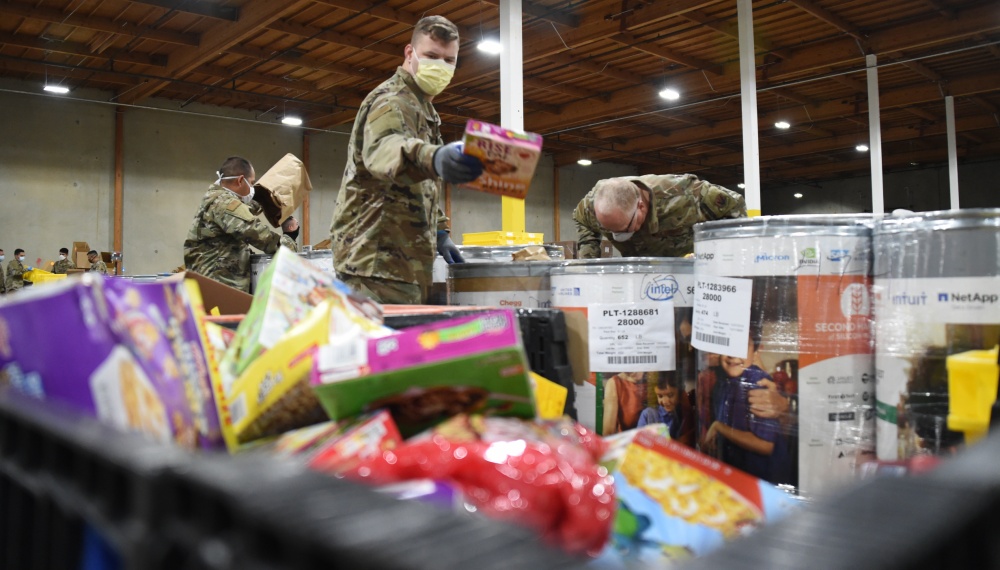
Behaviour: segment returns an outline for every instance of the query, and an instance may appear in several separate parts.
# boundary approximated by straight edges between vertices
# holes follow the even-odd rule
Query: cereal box
[[[479,191],[524,199],[527,193],[541,153],[542,137],[534,133],[519,132],[481,121],[468,120],[463,140],[465,154],[479,158],[484,166],[483,174],[475,180],[462,186]]]
[[[318,397],[331,419],[339,419],[382,408],[389,410],[403,435],[412,435],[460,413],[477,413],[534,418],[535,409],[528,375],[529,371],[515,315],[508,310],[473,315],[406,329],[380,339],[369,339],[364,349],[355,352],[352,357],[330,362],[320,357],[313,369],[312,381]]]
[[[661,565],[705,554],[719,547],[727,540],[748,534],[756,527],[781,517],[798,504],[795,498],[774,486],[676,442],[660,437],[649,431],[638,429],[613,473],[618,504],[610,543],[600,558],[607,560]]]

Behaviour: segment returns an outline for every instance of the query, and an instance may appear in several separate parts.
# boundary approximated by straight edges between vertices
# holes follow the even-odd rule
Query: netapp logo
[[[791,256],[784,254],[777,254],[779,255],[771,254],[764,253],[762,254],[758,254],[755,258],[755,263],[767,262],[780,261],[791,261]]]
[[[1000,295],[993,293],[965,293],[961,294],[951,293],[938,293],[938,301],[941,302],[979,303],[984,304],[996,304],[1000,299]]]
[[[710,261],[714,259],[714,253],[696,253],[694,257],[698,260],[703,260]]]

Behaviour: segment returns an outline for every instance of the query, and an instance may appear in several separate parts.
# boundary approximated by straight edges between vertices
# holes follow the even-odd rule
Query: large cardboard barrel
[[[699,447],[727,463],[773,483],[796,486],[802,494],[816,495],[852,479],[857,465],[874,457],[873,431],[874,375],[871,323],[871,217],[860,215],[762,217],[704,223],[695,226],[696,288],[694,343],[700,347],[696,395],[699,418]],[[726,319],[736,314],[749,315],[743,338],[733,341],[703,332],[702,323],[721,318],[710,313],[724,307]],[[718,280],[709,288],[707,281],[714,277],[738,278],[730,287],[752,287],[752,295],[728,297],[728,306],[721,304]],[[717,347],[709,353],[707,343]]]
[[[551,308],[550,270],[564,262],[558,261],[532,261],[528,262],[470,262],[448,265],[448,305],[477,306],[492,306],[510,308]]]
[[[974,349],[991,349],[1000,342],[1000,209],[970,209],[923,213],[910,216],[885,218],[877,224],[874,236],[874,288],[876,327],[877,425],[877,456],[883,460],[907,459],[917,455],[949,455],[964,443],[964,433],[948,430],[949,382],[945,359],[950,355]]]

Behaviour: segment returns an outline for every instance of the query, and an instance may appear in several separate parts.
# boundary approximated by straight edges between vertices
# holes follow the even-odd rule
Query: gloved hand
[[[440,147],[433,156],[433,166],[436,173],[446,182],[456,184],[470,182],[479,177],[483,170],[483,165],[479,158],[463,153],[463,144],[460,140]]]
[[[437,235],[437,251],[445,260],[448,264],[457,263],[465,263],[456,245],[452,240],[448,231],[444,230],[438,230]]]
[[[291,216],[283,222],[281,226],[284,234],[289,236],[293,240],[297,240],[299,233],[299,225],[297,220],[292,216]]]

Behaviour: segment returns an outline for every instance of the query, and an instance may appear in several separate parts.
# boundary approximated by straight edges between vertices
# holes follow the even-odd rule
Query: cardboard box
[[[464,138],[464,153],[479,158],[485,167],[480,177],[462,187],[484,192],[524,199],[527,193],[541,154],[542,137],[536,133],[519,132],[481,121],[469,120],[466,126]]]
[[[76,267],[80,269],[89,269],[91,265],[86,252],[76,252],[73,257]]]
[[[368,340],[365,350],[331,356],[327,347],[321,347],[313,372],[312,382],[320,401],[330,417],[335,420],[383,408],[389,410],[404,436],[412,435],[460,413],[481,413],[529,418],[536,417],[529,377],[529,370],[514,312],[508,310],[484,313],[406,329],[384,338]]]
[[[563,249],[564,259],[576,259],[578,252],[578,243],[575,241],[557,241],[547,245],[561,246]]]
[[[176,280],[193,279],[198,283],[207,314],[212,314],[214,308],[218,309],[219,314],[226,315],[245,315],[249,309],[254,296],[189,270],[177,273],[166,280]]]

